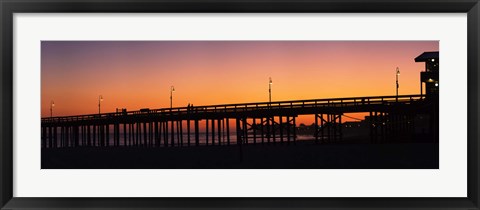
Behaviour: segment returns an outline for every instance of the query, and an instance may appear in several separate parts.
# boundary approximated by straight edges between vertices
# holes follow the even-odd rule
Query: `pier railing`
[[[190,113],[188,114],[207,113],[232,113],[259,110],[289,109],[300,108],[314,108],[337,107],[346,107],[355,106],[374,105],[407,104],[425,99],[425,95],[401,95],[397,96],[380,96],[358,97],[339,98],[319,99],[280,101],[266,102],[246,103],[228,104],[214,105],[186,107],[162,108],[158,109],[146,109],[131,111],[105,113],[69,116],[50,117],[42,118],[42,123],[54,123],[78,121],[104,119],[123,116],[142,115],[153,115],[157,114],[162,115],[176,115]]]

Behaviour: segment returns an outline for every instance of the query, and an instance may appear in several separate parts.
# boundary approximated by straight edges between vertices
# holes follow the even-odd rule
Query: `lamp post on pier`
[[[271,89],[273,82],[272,84],[272,80],[270,76],[269,78],[269,103],[271,103]]]
[[[173,101],[172,103],[173,99],[173,92],[175,92],[175,90],[174,86],[171,86],[170,91],[170,107],[172,110],[173,105]]]
[[[398,79],[400,74],[399,67],[397,67],[396,70],[396,102],[398,102],[398,94],[399,84]]]
[[[101,95],[99,95],[98,102],[98,109],[100,115],[101,113],[101,103],[103,100],[103,96]]]
[[[55,105],[54,101],[52,100],[51,99],[50,110],[51,117],[53,117],[53,108]]]

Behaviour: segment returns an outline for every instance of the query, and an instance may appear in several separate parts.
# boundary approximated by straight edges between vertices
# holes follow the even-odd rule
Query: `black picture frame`
[[[293,209],[350,209],[357,208],[370,209],[374,208],[419,209],[479,209],[479,146],[478,142],[479,126],[478,98],[479,90],[479,20],[480,6],[478,0],[411,0],[407,1],[389,0],[339,0],[335,1],[327,0],[235,0],[231,1],[209,0],[140,0],[93,0],[89,1],[71,0],[0,0],[1,16],[1,54],[0,58],[1,68],[1,125],[0,132],[1,136],[0,151],[1,158],[0,173],[0,209],[64,209],[68,208],[93,209],[202,209],[268,209],[272,208]],[[282,12],[293,13],[341,13],[346,12],[365,13],[467,13],[468,23],[468,146],[468,196],[464,198],[23,198],[13,197],[13,113],[13,13],[84,13],[115,13],[122,12],[151,13],[156,12],[169,13],[200,12],[255,13],[259,12],[276,13]]]

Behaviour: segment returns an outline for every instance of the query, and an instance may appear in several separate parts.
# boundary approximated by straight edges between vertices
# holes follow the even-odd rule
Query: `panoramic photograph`
[[[38,140],[41,145],[41,169],[439,169],[439,41],[257,41],[41,41],[41,135]]]

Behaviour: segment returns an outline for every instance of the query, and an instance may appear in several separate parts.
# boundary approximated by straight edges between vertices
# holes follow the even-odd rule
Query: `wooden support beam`
[[[215,134],[216,136],[215,129],[215,119],[212,119],[211,122],[212,138],[212,145],[215,145]]]
[[[315,118],[314,123],[315,128],[314,132],[315,142],[317,145],[319,141],[318,142],[319,136],[319,132],[318,119],[318,117],[319,119],[318,114],[314,114],[315,117],[313,118]]]
[[[240,118],[236,118],[236,127],[237,141],[236,139],[237,145],[241,145],[242,143],[242,131],[240,123],[241,118],[240,120]]]
[[[295,116],[291,117],[293,118],[293,141],[295,145],[297,140],[296,131],[296,118]]]
[[[89,125],[87,125],[87,146],[92,146],[91,137],[91,126]]]
[[[328,141],[328,142],[332,141],[331,130],[332,130],[332,126],[333,126],[331,122],[331,116],[330,114],[326,114],[326,119],[327,117],[326,121],[325,126],[327,130],[325,131],[327,131],[326,138]]]
[[[175,120],[174,122],[172,118],[171,125],[171,147],[174,147],[175,145],[175,141],[174,143],[175,139],[175,129],[174,131],[175,127],[175,122],[174,124]]]
[[[41,135],[41,144],[43,148],[46,148],[47,146],[46,142],[47,136],[47,130],[46,132],[47,128],[46,130],[47,127],[46,126],[42,126],[41,129],[42,130]]]
[[[261,125],[261,141],[263,145],[265,143],[264,130],[265,125],[263,124],[265,123],[263,118],[261,118],[260,127]]]
[[[163,123],[164,135],[164,146],[167,147],[168,147],[168,137],[169,139],[168,130],[169,132],[168,127],[168,121],[164,121]]]
[[[269,145],[271,141],[271,133],[270,129],[271,129],[270,125],[271,121],[270,123],[270,119],[268,116],[266,119],[267,135],[267,141]]]
[[[100,126],[100,132],[101,146],[104,147],[105,145],[105,126],[102,124],[98,126]]]
[[[191,145],[191,141],[190,132],[191,134],[190,129],[190,119],[187,119],[186,124],[187,122],[187,144],[189,148]]]
[[[59,147],[63,147],[63,126],[60,126],[60,130],[59,133],[60,131],[59,138],[60,138],[59,141]],[[43,132],[45,127],[43,125],[42,128],[42,143],[41,141],[42,145],[41,143],[42,148],[44,147],[44,143],[43,134],[44,136]]]
[[[179,121],[177,120],[175,121],[176,127],[177,147],[181,147],[182,145],[180,137],[180,130]]]
[[[222,126],[222,121],[221,119],[217,119],[217,123],[218,137],[218,145],[221,145],[222,138],[221,134],[222,136],[222,128],[221,130]]]
[[[206,124],[205,128],[206,130],[205,129],[206,139],[206,144],[208,147],[209,143],[209,124],[208,119],[204,119],[206,120],[205,126]]]
[[[226,123],[227,137],[227,145],[230,145],[230,134],[229,130],[230,132],[229,125],[229,118],[226,119]]]
[[[52,135],[53,131],[53,127],[51,126],[50,125],[48,130],[49,130],[48,138],[49,140],[49,148],[52,148],[53,146],[53,133]]]
[[[57,126],[54,126],[53,132],[54,138],[54,147],[57,148],[58,147],[57,144]]]
[[[325,137],[325,132],[326,120],[322,117],[325,115],[321,114],[320,116],[321,122],[321,129],[322,127],[321,132],[322,142],[325,143],[327,141]]]
[[[93,133],[92,137],[93,141],[93,145],[91,146],[97,146],[97,142],[96,144],[97,138],[97,126],[94,124],[92,127]],[[66,128],[64,128],[65,130],[64,142],[65,144],[63,145],[66,145],[66,138],[67,136],[66,131],[67,133]]]
[[[279,124],[280,136],[280,140],[282,144],[284,141],[284,133],[283,128],[284,130],[283,126],[284,128],[283,121],[283,116],[279,116]]]
[[[129,129],[128,136],[128,141],[127,146],[132,146],[132,142],[133,130],[133,123],[129,123],[128,125]]]
[[[80,146],[80,140],[81,142],[80,135],[80,126],[76,125],[78,126],[75,126],[76,140],[76,145],[75,145],[76,147]]]
[[[334,142],[337,142],[338,139],[337,138],[338,134],[336,133],[338,132],[337,129],[338,128],[337,117],[335,114],[331,114],[331,122],[333,126],[333,131],[332,135],[333,133],[333,138]]]
[[[148,147],[152,147],[153,145],[154,137],[153,122],[154,121],[150,121],[149,123],[148,121],[148,138],[149,136],[148,143]]]
[[[114,140],[113,145],[116,146],[117,146],[118,138],[118,133],[120,133],[116,130],[118,129],[117,123],[114,123],[113,126],[114,131],[113,129],[114,138],[113,138]]]
[[[106,136],[106,146],[109,146],[109,141],[110,137],[109,139],[110,134],[109,136],[110,131],[109,133],[109,126],[110,128],[109,124],[107,124],[105,125],[106,131],[105,130]]]
[[[343,131],[342,126],[343,128],[342,119],[342,115],[344,114],[339,114],[339,119],[338,117],[339,121],[339,139],[340,141],[343,140]]]
[[[123,135],[124,133],[123,140],[123,146],[127,146],[128,137],[129,133],[129,127],[127,123],[125,121],[123,124]],[[122,141],[120,141],[120,145],[122,145]]]
[[[286,117],[287,125],[287,140],[288,144],[290,143],[291,139],[291,135],[290,135],[291,133],[290,128],[291,130],[291,125],[290,116],[288,116]]]
[[[222,139],[222,143],[220,144],[225,145],[226,143],[226,135],[225,137],[226,133],[226,129],[225,126],[226,122],[225,121],[229,119],[227,117],[226,119],[222,119],[222,136],[223,134]]]
[[[256,123],[256,118],[253,118],[252,121],[253,138],[253,144],[254,144],[258,143],[256,141],[257,138],[256,137],[258,126]]]
[[[275,118],[273,115],[271,119],[271,123],[272,139],[274,145],[276,142],[276,133],[275,122]]]
[[[183,123],[181,119],[178,124],[179,124],[179,130],[180,142],[180,146],[183,147]]]
[[[195,145],[198,146],[199,146],[199,120],[197,119],[194,120],[195,137]]]
[[[70,126],[65,126],[65,147],[69,147],[70,145]]]
[[[162,146],[162,126],[161,122],[157,121],[155,123],[155,129],[156,133],[155,140],[155,145],[156,147],[160,147],[161,144]]]
[[[142,134],[143,138],[142,145],[143,147],[147,146],[147,140],[148,136],[146,135],[148,135],[147,126],[147,122],[144,122],[142,123],[143,127],[142,125],[143,129]]]
[[[244,118],[242,120],[242,136],[241,141],[242,139],[242,144],[248,144],[248,135],[247,124],[247,120],[248,119]]]
[[[369,127],[370,141],[372,143],[374,143],[373,132],[373,113],[371,112],[369,112],[369,117],[370,121],[367,123],[369,123]]]
[[[141,124],[142,123],[138,122],[136,124],[135,122],[136,131],[135,142],[135,146],[138,146],[136,147],[140,146],[141,138],[140,140],[141,134],[140,130],[141,132],[140,126],[141,128]]]

